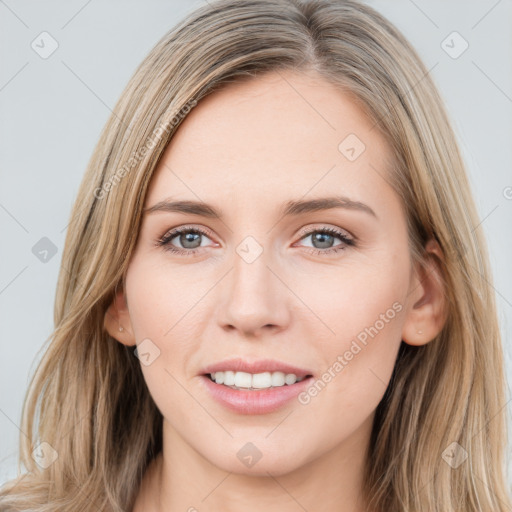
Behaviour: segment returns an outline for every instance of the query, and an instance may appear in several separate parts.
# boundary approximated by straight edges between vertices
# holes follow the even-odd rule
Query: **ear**
[[[123,289],[115,292],[114,300],[107,309],[104,316],[104,327],[111,336],[124,345],[131,346],[136,344],[130,319],[125,293]]]
[[[444,256],[438,242],[431,239],[425,246],[426,257],[423,265],[418,264],[414,271],[408,296],[408,307],[405,321],[402,331],[402,339],[406,344],[417,346],[423,345],[434,339],[441,331],[446,321],[447,315],[446,308],[447,304],[442,271],[442,264]]]

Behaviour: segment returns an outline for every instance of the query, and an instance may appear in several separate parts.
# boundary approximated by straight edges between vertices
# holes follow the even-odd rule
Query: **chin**
[[[262,446],[259,450],[256,443],[248,442],[232,451],[227,454],[215,454],[209,459],[211,463],[220,469],[235,474],[253,476],[281,476],[292,472],[300,468],[305,462],[304,458],[298,456],[298,448],[291,446],[289,450],[283,451],[282,445],[266,449]],[[270,451],[277,449],[278,453]],[[304,452],[303,447],[300,451]]]

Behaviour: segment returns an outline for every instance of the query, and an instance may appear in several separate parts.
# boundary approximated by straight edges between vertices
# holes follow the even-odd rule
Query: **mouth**
[[[312,374],[307,374],[299,376],[294,373],[285,373],[281,371],[254,373],[226,370],[203,374],[203,376],[210,379],[211,382],[236,390],[249,391],[258,391],[285,387],[286,386],[291,386],[306,379],[311,378]]]
[[[313,373],[314,372],[274,360],[263,360],[250,362],[240,359],[232,359],[209,366],[203,369],[199,376],[208,395],[222,406],[239,414],[265,414],[274,412],[289,404],[294,403],[294,399],[310,385],[313,380]]]

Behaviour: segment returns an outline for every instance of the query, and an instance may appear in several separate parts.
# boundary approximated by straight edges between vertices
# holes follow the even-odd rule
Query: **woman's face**
[[[138,347],[141,365],[150,393],[164,417],[164,441],[192,450],[205,461],[227,471],[251,474],[283,474],[324,457],[362,451],[368,442],[374,412],[388,385],[407,319],[417,297],[408,246],[406,223],[400,200],[389,184],[390,148],[350,98],[317,76],[289,73],[272,73],[249,82],[232,84],[201,101],[188,115],[170,143],[151,182],[144,208],[160,207],[144,214],[140,236],[126,276],[127,327]],[[205,374],[216,372],[218,384]],[[304,378],[295,384],[291,373]],[[179,204],[164,208],[163,201]],[[233,389],[250,386],[258,389]]]

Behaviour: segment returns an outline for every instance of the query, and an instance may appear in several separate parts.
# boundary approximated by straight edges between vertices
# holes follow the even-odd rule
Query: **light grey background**
[[[0,0],[0,227],[2,235],[0,275],[0,390],[0,483],[15,475],[21,408],[29,377],[41,355],[39,351],[53,328],[53,305],[58,272],[69,214],[87,163],[102,128],[131,74],[153,45],[187,13],[205,1],[164,0],[134,1],[65,0],[41,2],[33,0]],[[388,17],[417,48],[446,102],[468,167],[482,225],[488,239],[510,384],[512,364],[512,187],[512,137],[512,0],[435,1],[419,0],[374,0],[367,2]],[[30,45],[45,30],[58,42],[57,50],[44,60]],[[32,252],[32,247],[43,237],[48,237],[57,247],[57,254],[44,264]],[[447,38],[455,30],[470,46],[456,60],[447,54],[441,44],[453,46],[452,52],[462,48],[460,39]]]

